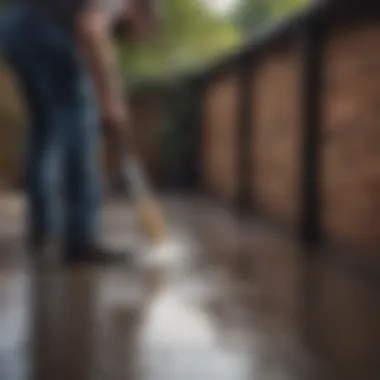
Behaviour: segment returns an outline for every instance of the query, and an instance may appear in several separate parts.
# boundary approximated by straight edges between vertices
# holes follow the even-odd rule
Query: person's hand
[[[126,106],[123,101],[122,101],[116,97],[108,97],[101,102],[100,111],[100,116],[102,125],[106,134],[112,136],[116,138],[120,138],[127,126],[128,120],[127,115]]]

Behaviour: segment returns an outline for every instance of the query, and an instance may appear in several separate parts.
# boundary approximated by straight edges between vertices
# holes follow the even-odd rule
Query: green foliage
[[[269,22],[277,20],[286,16],[310,2],[310,0],[239,0],[239,3],[236,9],[234,17],[233,17],[236,24],[241,30],[246,37],[254,35],[261,27]]]
[[[120,43],[119,47],[122,69],[130,78],[172,74],[190,69],[199,64],[235,47],[240,41],[240,35],[236,27],[228,20],[214,14],[198,0],[166,0],[163,24],[163,28],[155,39],[146,44]]]
[[[288,15],[289,14],[302,7],[311,2],[308,0],[270,0],[272,1],[268,1],[271,11],[273,18],[281,18]]]

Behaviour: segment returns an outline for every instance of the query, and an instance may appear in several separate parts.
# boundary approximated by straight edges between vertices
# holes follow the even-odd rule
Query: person
[[[151,33],[153,19],[142,5],[143,0],[23,0],[7,9],[2,16],[1,31],[1,42],[3,51],[16,74],[28,106],[30,122],[27,141],[25,176],[27,199],[27,247],[35,254],[44,251],[54,236],[57,226],[61,223],[63,258],[69,263],[96,262],[106,263],[118,260],[123,256],[102,247],[98,240],[101,189],[100,182],[100,124],[106,132],[121,139],[129,120],[117,72],[116,53],[111,41],[113,25],[129,25],[125,29],[125,37],[131,37],[131,30],[135,36],[145,37]],[[64,201],[59,209],[58,197]]]

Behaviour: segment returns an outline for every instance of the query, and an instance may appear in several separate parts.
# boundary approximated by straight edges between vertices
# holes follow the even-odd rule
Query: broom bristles
[[[158,244],[163,242],[166,238],[167,232],[166,224],[163,215],[159,206],[157,202],[152,198],[147,198],[139,201],[137,206],[139,211],[140,219],[143,230],[150,243]]]
[[[128,156],[130,157],[125,157],[125,161],[123,163],[123,170],[122,175],[126,178],[130,185],[130,189],[139,213],[141,225],[145,235],[151,244],[161,244],[166,238],[166,225],[163,214],[158,203],[153,197],[149,182],[141,164],[135,155]]]

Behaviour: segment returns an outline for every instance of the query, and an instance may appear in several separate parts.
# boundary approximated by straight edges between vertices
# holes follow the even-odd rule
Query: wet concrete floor
[[[276,238],[254,226],[250,227],[246,235],[228,213],[197,201],[167,201],[166,209],[171,221],[171,254],[166,261],[166,276],[159,286],[151,287],[152,272],[142,266],[105,268],[64,268],[59,265],[31,266],[23,251],[20,239],[22,228],[22,205],[17,197],[3,197],[0,208],[0,380],[101,380],[105,379],[188,380],[197,379],[252,380],[379,379],[379,301],[377,296],[344,276],[320,265],[314,265],[305,272],[297,247],[285,239]],[[118,200],[106,206],[104,212],[104,240],[120,247],[130,247],[143,256],[147,253],[131,208]],[[312,278],[323,278],[322,284],[305,293],[305,288]]]

